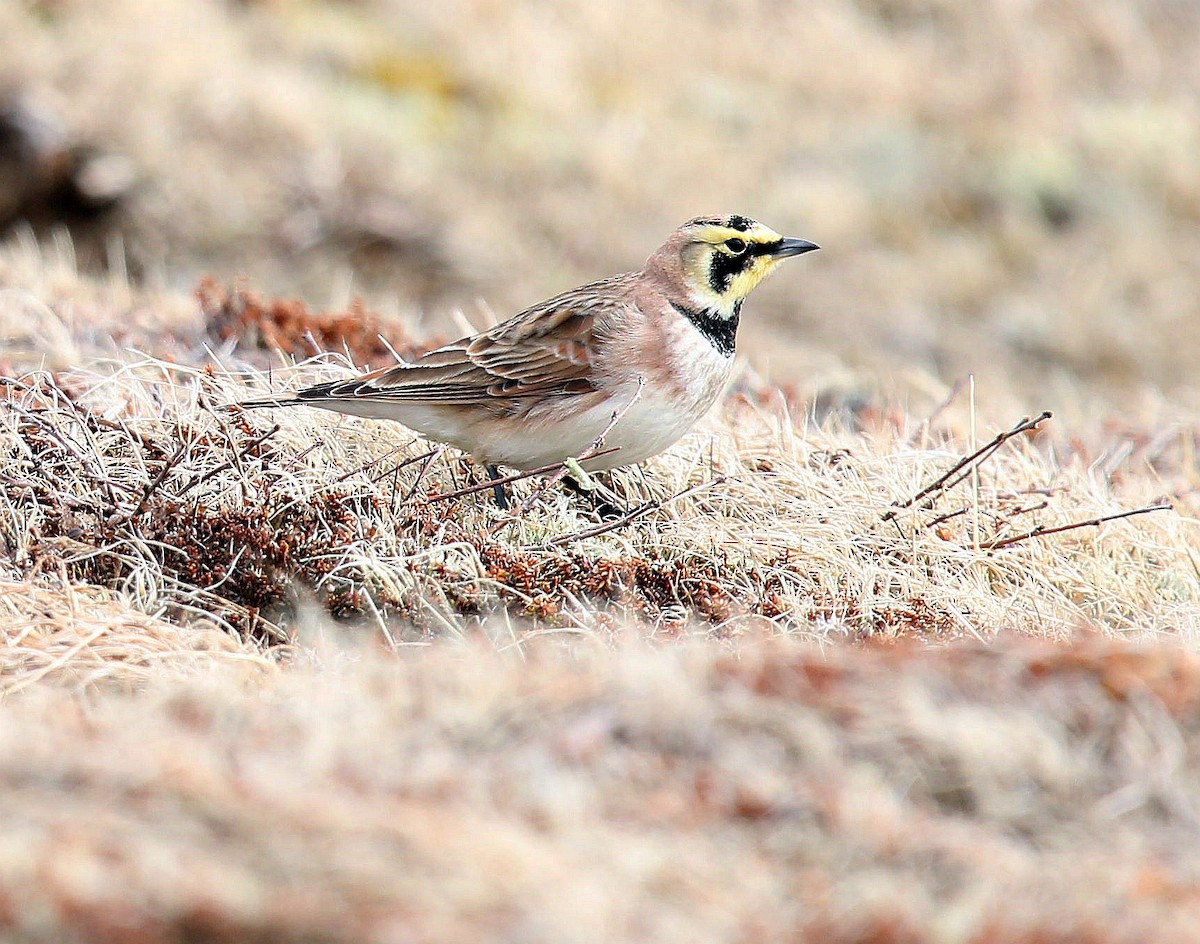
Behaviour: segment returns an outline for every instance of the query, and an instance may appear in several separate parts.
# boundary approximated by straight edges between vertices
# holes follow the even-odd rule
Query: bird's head
[[[696,218],[682,225],[648,261],[646,269],[666,276],[690,296],[690,301],[696,308],[709,311],[718,316],[734,317],[743,299],[786,258],[818,249],[817,245],[807,240],[785,237],[758,222],[743,216],[729,215]]]

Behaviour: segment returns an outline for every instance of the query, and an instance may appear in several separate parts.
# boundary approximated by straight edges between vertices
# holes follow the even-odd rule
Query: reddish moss
[[[379,367],[395,364],[397,354],[409,361],[444,342],[440,340],[418,342],[399,324],[387,321],[367,309],[361,300],[354,299],[344,311],[312,312],[300,299],[266,299],[243,288],[222,286],[213,278],[205,277],[196,290],[208,334],[221,341],[235,341],[243,347],[282,352],[295,358],[306,358],[322,351],[348,351],[357,365]]]

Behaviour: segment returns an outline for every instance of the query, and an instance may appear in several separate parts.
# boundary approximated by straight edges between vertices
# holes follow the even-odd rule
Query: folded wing
[[[487,331],[432,350],[414,362],[387,367],[346,381],[323,384],[297,393],[297,400],[368,400],[384,402],[434,401],[460,404],[485,403],[499,398],[565,396],[595,390],[594,366],[596,354],[623,303],[612,301],[614,284],[627,275],[568,292],[528,310]]]

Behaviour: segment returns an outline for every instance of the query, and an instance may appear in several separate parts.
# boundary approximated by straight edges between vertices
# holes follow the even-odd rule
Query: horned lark
[[[606,453],[581,463],[590,472],[641,462],[673,445],[706,413],[730,377],[742,301],[783,259],[820,248],[807,240],[786,237],[743,215],[694,218],[677,229],[638,271],[602,279],[557,295],[487,330],[429,352],[417,360],[302,390],[289,399],[267,399],[241,403],[246,408],[309,406],[364,417],[397,421],[429,438],[454,445],[475,457],[495,480],[501,465],[527,471],[584,454],[617,415],[621,416],[605,438]],[[503,490],[497,487],[497,500],[505,506]]]

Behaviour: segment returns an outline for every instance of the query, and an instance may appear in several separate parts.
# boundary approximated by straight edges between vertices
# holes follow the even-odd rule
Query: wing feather
[[[595,390],[592,375],[596,353],[623,309],[627,309],[636,275],[630,274],[593,283],[552,298],[476,336],[464,338],[429,352],[413,362],[388,367],[345,381],[324,384],[301,392],[298,396],[307,400],[436,401],[454,403],[480,403],[529,395],[548,396],[570,396]]]

